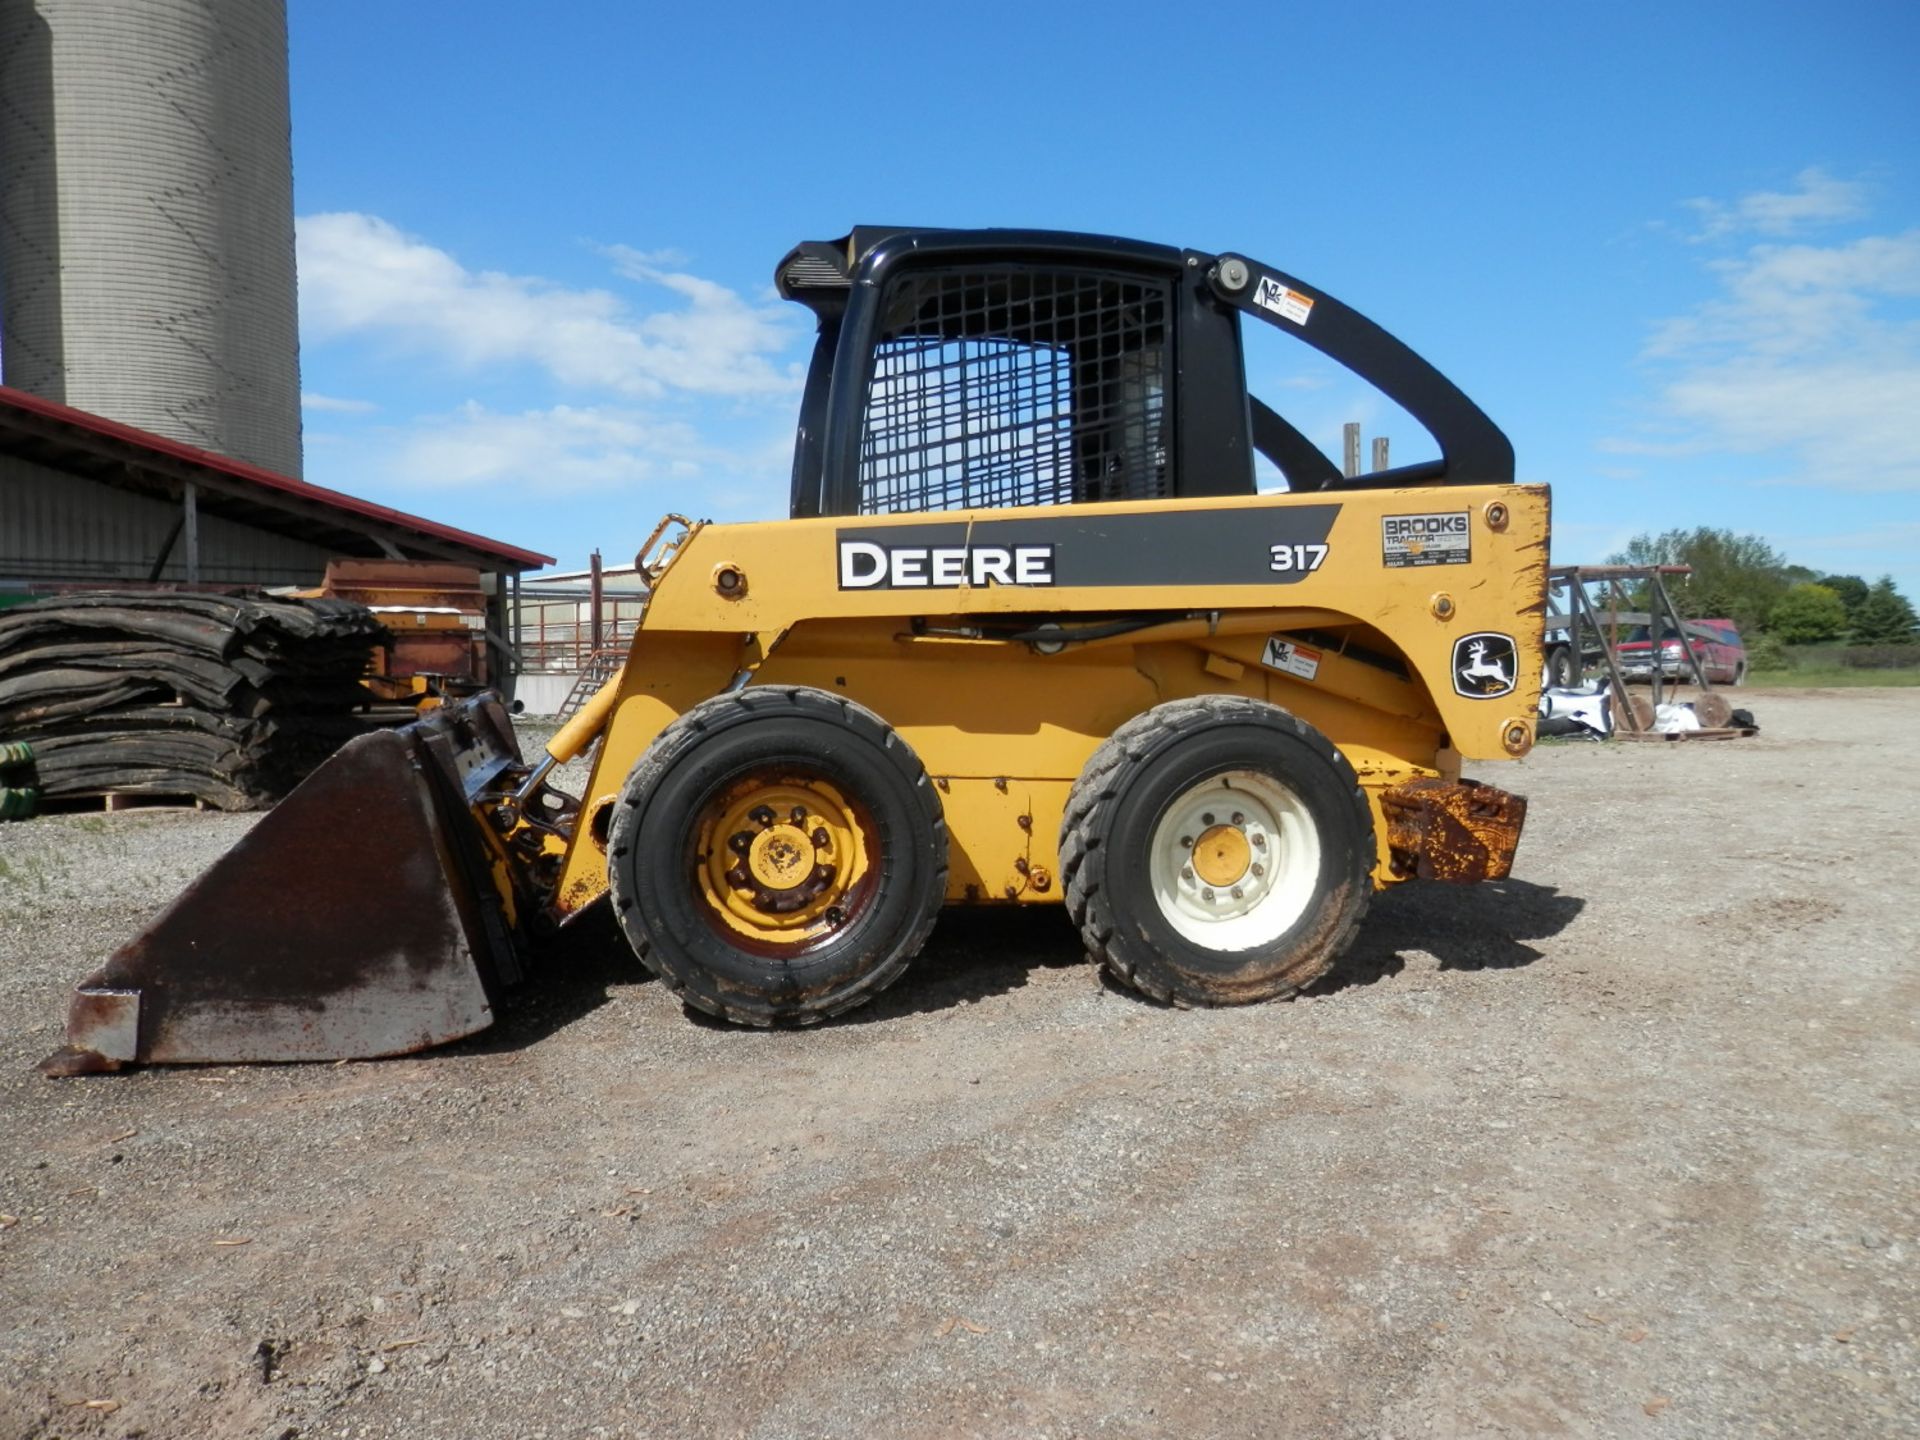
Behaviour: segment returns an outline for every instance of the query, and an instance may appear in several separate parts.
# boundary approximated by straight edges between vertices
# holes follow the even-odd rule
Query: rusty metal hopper
[[[111,1071],[132,1062],[306,1061],[398,1055],[473,1034],[492,1024],[496,995],[519,977],[518,963],[469,808],[470,799],[519,757],[505,713],[491,696],[440,711],[405,729],[358,736],[316,771],[149,925],[79,985],[68,1016],[68,1044],[41,1064],[50,1075]]]

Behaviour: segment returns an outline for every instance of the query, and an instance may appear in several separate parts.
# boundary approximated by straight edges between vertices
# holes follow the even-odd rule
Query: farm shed
[[[513,594],[521,574],[553,563],[552,558],[196,448],[7,386],[0,386],[0,604],[77,590],[153,585],[181,590],[320,585],[330,558],[445,560],[479,569],[488,598],[488,632],[512,669]]]

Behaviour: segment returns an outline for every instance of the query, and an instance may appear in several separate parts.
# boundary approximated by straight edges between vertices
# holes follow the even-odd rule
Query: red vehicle
[[[1748,668],[1747,653],[1735,624],[1723,618],[1685,621],[1693,652],[1709,683],[1737,686],[1744,683]],[[1626,632],[1615,650],[1623,678],[1650,680],[1654,664],[1648,626],[1637,626]],[[1661,676],[1667,680],[1688,681],[1694,679],[1681,639],[1671,633],[1669,626],[1661,626],[1658,661]]]

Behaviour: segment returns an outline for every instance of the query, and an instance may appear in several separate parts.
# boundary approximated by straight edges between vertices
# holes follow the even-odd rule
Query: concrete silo
[[[285,0],[0,0],[0,377],[11,386],[295,477],[300,473],[300,417]]]

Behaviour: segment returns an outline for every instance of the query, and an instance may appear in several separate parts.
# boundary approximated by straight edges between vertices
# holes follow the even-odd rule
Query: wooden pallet
[[[102,792],[93,794],[48,796],[42,793],[38,805],[37,814],[114,813],[147,809],[182,809],[208,811],[216,808],[196,796],[175,794],[153,794],[145,792]]]
[[[1639,732],[1617,729],[1613,738],[1619,740],[1653,742],[1671,742],[1693,740],[1726,740],[1753,736],[1758,733],[1757,727],[1727,727],[1723,728],[1687,730],[1668,732],[1653,731]]]

